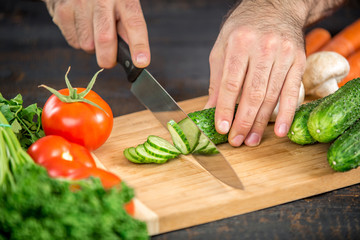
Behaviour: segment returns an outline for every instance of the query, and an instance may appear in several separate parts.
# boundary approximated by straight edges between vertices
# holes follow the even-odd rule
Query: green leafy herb
[[[82,240],[87,239],[149,239],[145,223],[135,219],[128,215],[124,208],[124,203],[128,202],[134,195],[133,190],[123,182],[120,188],[114,188],[105,191],[99,179],[93,178],[87,180],[75,181],[70,181],[54,179],[49,177],[45,169],[38,165],[34,164],[25,164],[22,168],[18,168],[14,173],[16,184],[16,190],[0,191],[0,239],[28,240],[69,239],[73,240],[78,239]]]
[[[22,148],[26,149],[33,143],[38,139],[45,135],[41,124],[41,117],[42,109],[38,107],[36,103],[30,105],[25,108],[23,106],[23,100],[21,95],[19,94],[12,99],[8,100],[3,97],[0,92],[0,110],[10,124],[12,129],[20,142]]]

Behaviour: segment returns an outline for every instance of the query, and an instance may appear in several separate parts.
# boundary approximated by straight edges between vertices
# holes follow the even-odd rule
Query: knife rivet
[[[130,61],[126,60],[125,63],[125,65],[128,69],[130,65]]]

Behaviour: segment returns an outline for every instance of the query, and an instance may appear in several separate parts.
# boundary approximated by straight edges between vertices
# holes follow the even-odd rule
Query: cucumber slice
[[[167,159],[167,160],[170,159],[177,157],[180,154],[173,154],[166,152],[163,151],[155,148],[151,146],[148,142],[146,142],[143,144],[145,149],[147,153],[153,156],[160,158]]]
[[[178,123],[179,126],[183,131],[188,141],[190,146],[190,150],[189,151],[190,153],[195,149],[199,142],[199,137],[200,139],[201,132],[194,122],[189,118],[185,118]]]
[[[183,131],[180,127],[174,120],[170,120],[167,124],[168,129],[172,138],[172,140],[175,146],[181,153],[185,155],[190,153],[191,148],[189,142]]]
[[[206,148],[199,150],[195,152],[193,152],[193,153],[205,155],[209,155],[218,154],[219,152],[216,147],[213,143],[209,142],[209,143]]]
[[[131,148],[126,148],[123,153],[124,153],[124,155],[130,162],[137,163],[143,163],[143,162],[142,158],[137,155],[135,151],[135,148],[133,147],[129,147]],[[133,151],[136,155],[130,153],[130,149],[134,150]]]
[[[195,149],[192,151],[195,152],[205,149],[208,146],[210,142],[207,137],[203,134],[201,134],[199,140],[199,142]]]
[[[177,155],[181,153],[179,150],[168,141],[165,139],[157,136],[151,135],[149,137],[148,135],[147,141],[149,144],[151,146],[164,152],[168,152],[166,153]]]
[[[146,152],[145,148],[143,144],[139,144],[135,149],[137,154],[140,156],[144,158],[144,163],[165,163],[168,159],[161,158],[153,156]]]

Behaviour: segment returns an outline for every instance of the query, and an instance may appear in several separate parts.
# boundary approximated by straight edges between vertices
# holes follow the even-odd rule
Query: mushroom
[[[304,84],[301,81],[301,86],[300,86],[298,99],[297,106],[301,105],[304,102],[305,94]],[[275,122],[279,109],[279,99],[278,102],[274,110],[273,111],[273,112],[269,121],[270,122]]]
[[[305,89],[306,95],[312,95],[321,98],[333,93],[339,88],[338,84],[342,79],[346,77],[349,72],[350,68],[349,64],[346,58],[339,54],[335,52],[327,51],[320,51],[309,56],[306,61],[306,66],[304,74],[302,79]]]

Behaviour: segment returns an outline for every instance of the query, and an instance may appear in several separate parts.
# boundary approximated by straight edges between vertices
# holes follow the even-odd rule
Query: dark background
[[[45,84],[58,89],[65,88],[64,75],[68,67],[72,66],[69,77],[74,87],[84,87],[99,68],[96,63],[95,56],[73,49],[67,45],[58,28],[53,24],[44,4],[40,1],[20,0],[2,0],[0,4],[0,92],[8,99],[19,93],[23,95],[25,106],[35,102],[42,106],[50,95],[45,89],[39,89],[38,85]],[[223,17],[235,2],[230,0],[183,0],[172,1],[168,0],[145,0],[141,1],[148,26],[152,60],[149,70],[171,95],[178,101],[206,95],[208,87],[209,75],[208,56],[219,31]],[[360,184],[354,186],[259,211],[152,237],[157,240],[164,239],[360,239]],[[145,109],[129,92],[129,85],[121,68],[115,67],[100,74],[94,88],[109,104],[116,116]],[[346,26],[360,17],[360,2],[352,0],[332,15],[308,29],[318,26],[326,28],[334,35]]]

